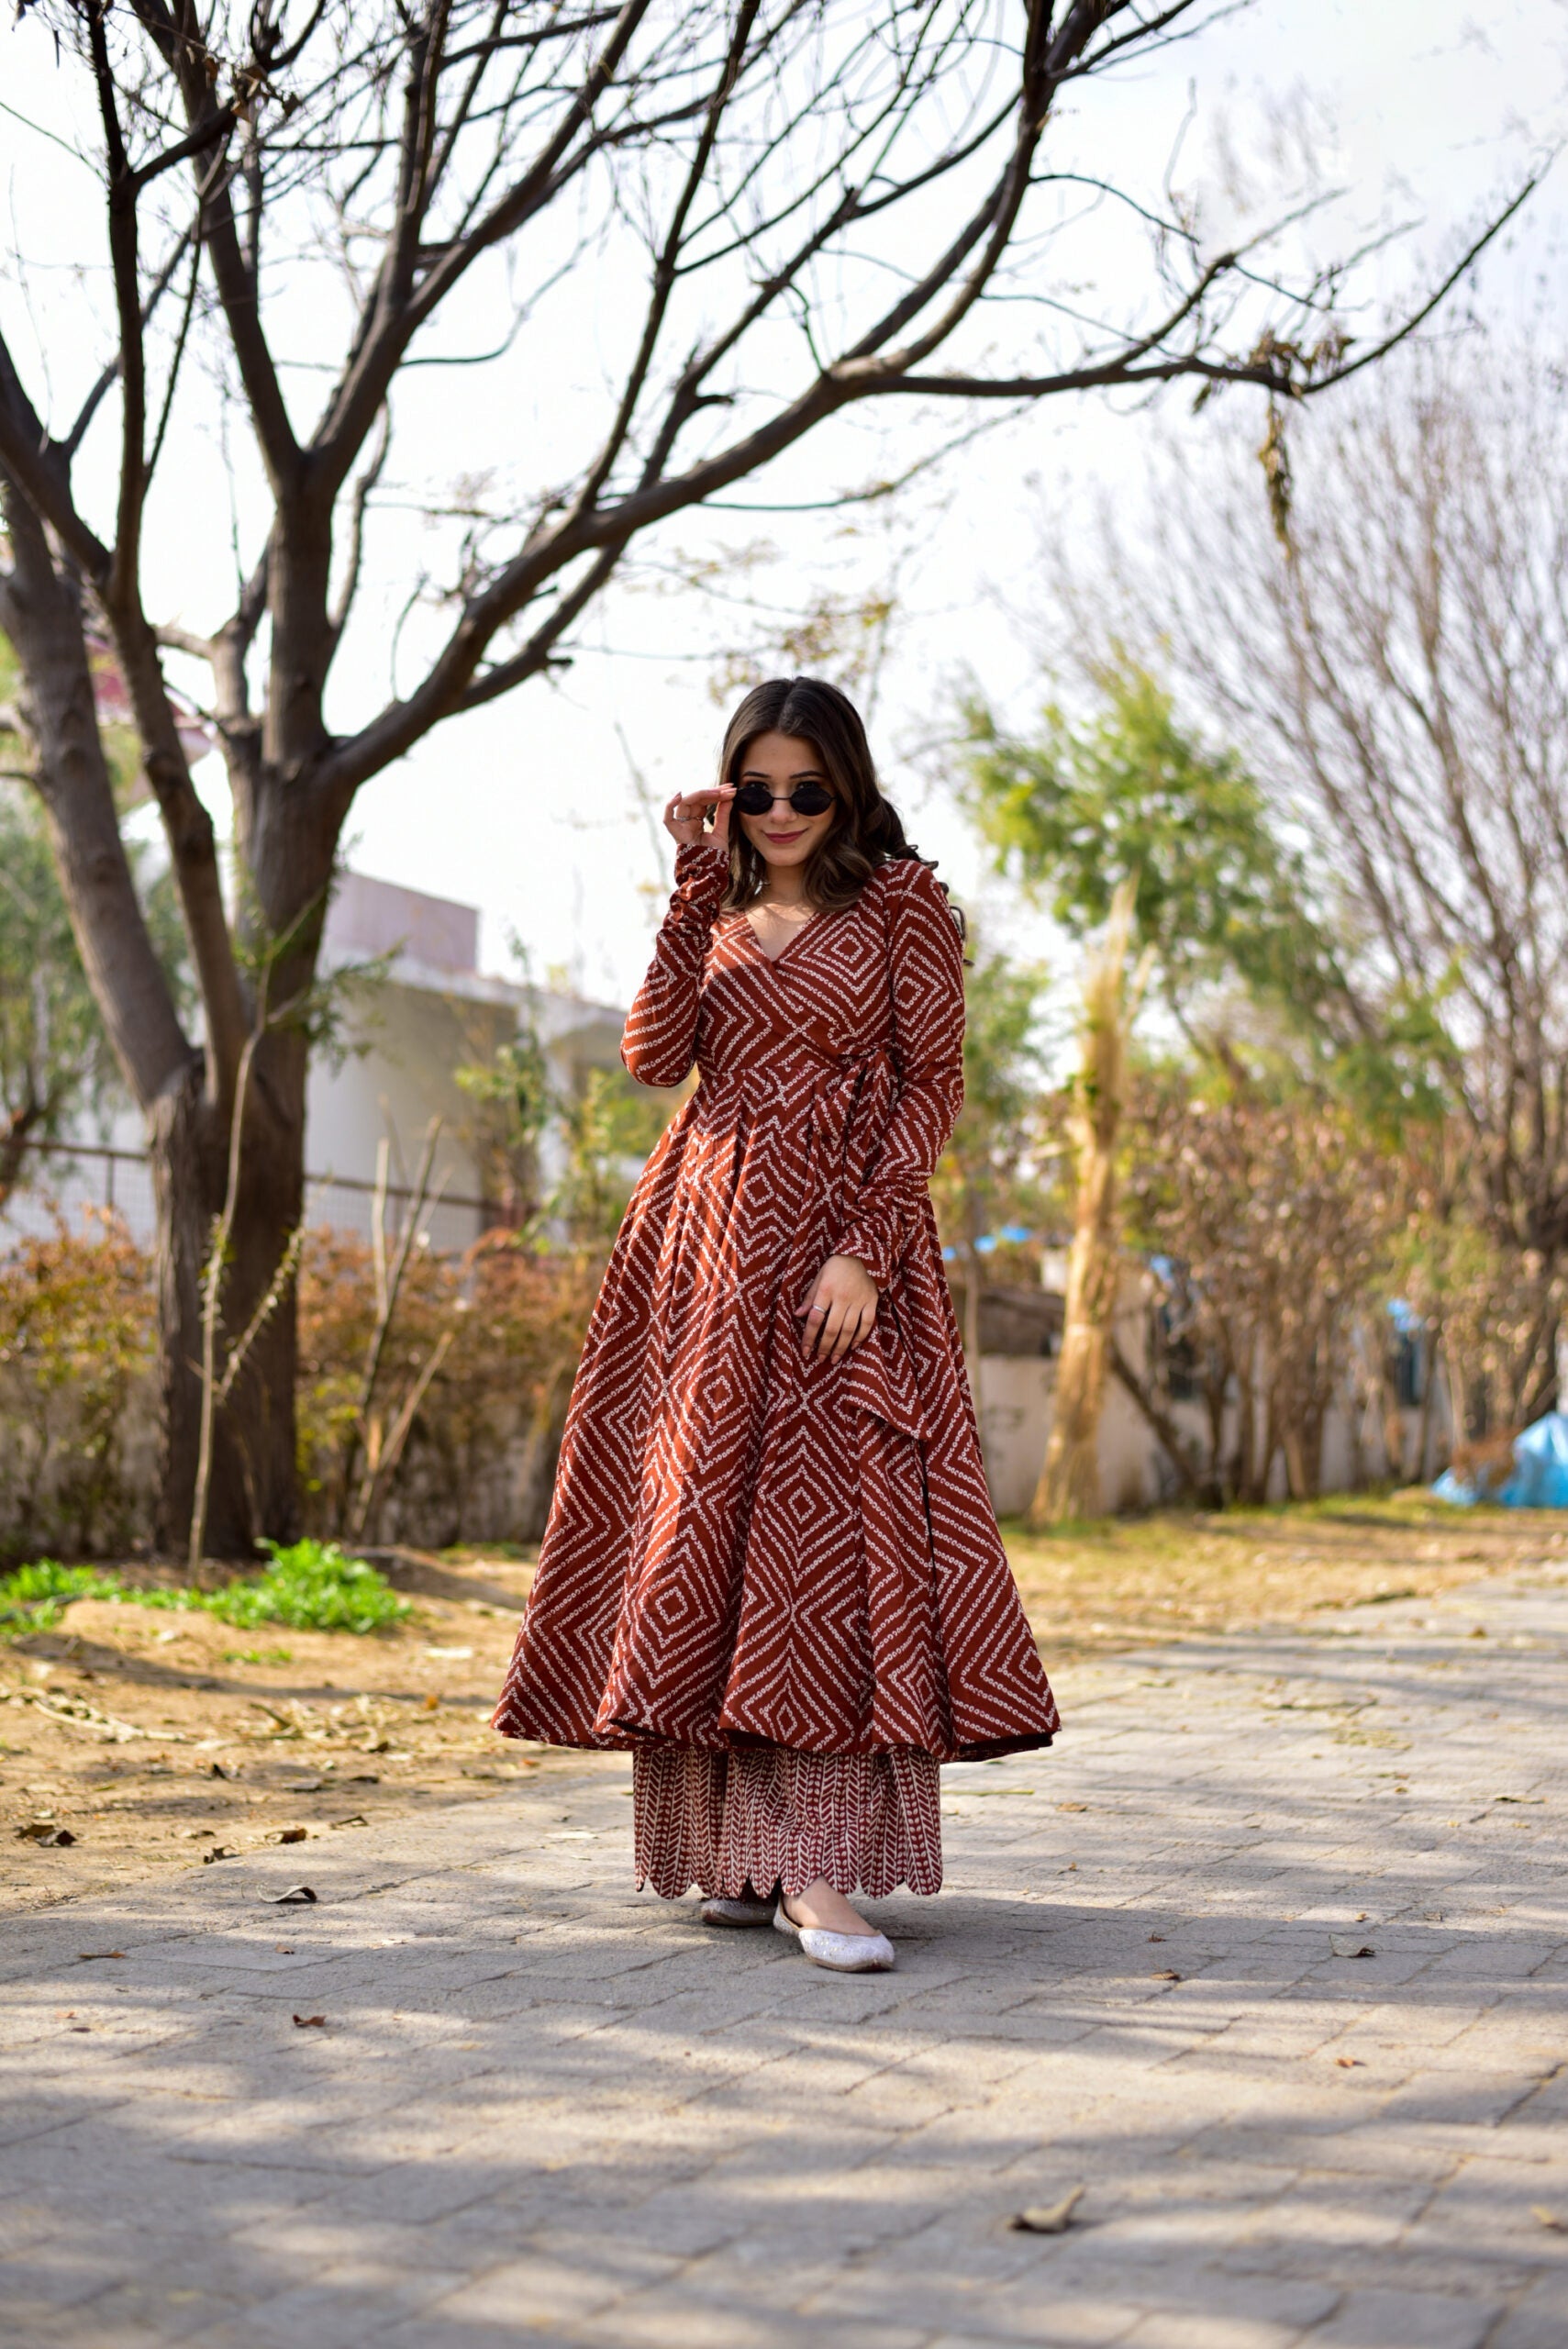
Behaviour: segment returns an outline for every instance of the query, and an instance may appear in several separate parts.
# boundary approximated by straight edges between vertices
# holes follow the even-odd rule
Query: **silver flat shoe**
[[[767,1927],[773,1922],[775,1910],[773,1899],[727,1898],[715,1897],[703,1900],[699,1912],[702,1921],[708,1926],[736,1929]]]
[[[797,1939],[803,1953],[812,1963],[829,1970],[851,1973],[893,1970],[895,1963],[895,1947],[883,1933],[846,1934],[798,1925],[789,1917],[782,1896],[773,1920],[775,1929]]]

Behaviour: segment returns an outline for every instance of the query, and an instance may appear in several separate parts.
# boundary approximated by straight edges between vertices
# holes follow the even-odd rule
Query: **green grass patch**
[[[89,1567],[66,1567],[52,1560],[45,1559],[19,1567],[0,1580],[0,1627],[9,1632],[50,1629],[58,1622],[65,1606],[79,1598],[116,1599],[123,1594],[119,1580]]]
[[[241,1630],[275,1622],[292,1629],[367,1634],[408,1616],[411,1603],[398,1597],[375,1566],[346,1554],[338,1544],[309,1539],[286,1547],[267,1543],[272,1562],[258,1578],[236,1578],[212,1593],[180,1587],[141,1588],[90,1567],[67,1567],[47,1559],[19,1568],[0,1580],[0,1637],[51,1629],[72,1600],[92,1598],[172,1611],[202,1611]],[[258,1652],[243,1660],[293,1661],[287,1651]]]
[[[255,1665],[285,1666],[294,1661],[293,1651],[284,1647],[277,1646],[269,1648],[230,1649],[223,1651],[221,1660],[227,1663],[241,1663]]]
[[[411,1603],[396,1595],[375,1566],[345,1554],[336,1542],[324,1544],[310,1538],[285,1548],[267,1543],[272,1561],[263,1575],[254,1581],[235,1581],[201,1602],[208,1611],[239,1629],[273,1621],[297,1630],[344,1631],[363,1635],[408,1616]]]

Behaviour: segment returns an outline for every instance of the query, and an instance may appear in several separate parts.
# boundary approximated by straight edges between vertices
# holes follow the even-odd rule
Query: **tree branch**
[[[68,462],[41,423],[21,383],[4,337],[0,334],[0,459],[17,490],[95,584],[106,578],[112,563],[112,554],[76,511],[71,494]]]
[[[1115,1376],[1139,1409],[1172,1464],[1185,1495],[1199,1505],[1215,1497],[1192,1459],[1192,1446],[1170,1414],[1163,1409],[1124,1354],[1113,1332],[1108,1339],[1107,1362]],[[1211,1471],[1207,1481],[1212,1486],[1217,1472]]]
[[[369,501],[383,471],[390,449],[391,434],[390,407],[383,406],[377,443],[368,465],[356,482],[352,497],[347,562],[338,597],[329,617],[329,638],[334,649],[342,635],[357,592],[361,568],[366,513]]]
[[[258,282],[245,262],[232,205],[229,175],[223,171],[205,175],[198,171],[196,180],[203,238],[211,258],[217,292],[246,392],[258,444],[275,495],[291,491],[297,481],[300,453],[261,319]],[[176,81],[192,134],[201,141],[191,152],[197,162],[215,140],[206,135],[227,111],[216,103],[205,69],[207,50],[193,0],[175,0],[178,15],[172,14],[165,0],[131,0],[132,9]]]
[[[530,166],[471,233],[438,259],[417,288],[397,304],[391,303],[386,263],[367,305],[348,367],[312,443],[331,485],[341,485],[413,336],[480,256],[513,233],[550,197],[559,167],[610,84],[653,0],[626,0],[609,38],[556,128]]]

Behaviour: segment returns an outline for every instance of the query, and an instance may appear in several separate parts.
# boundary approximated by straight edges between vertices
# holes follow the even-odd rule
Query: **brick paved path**
[[[1568,1912],[1563,1826],[1568,1580],[1546,1567],[1475,1593],[1332,1616],[1314,1634],[1218,1638],[1065,1675],[1073,1723],[1055,1753],[947,1773],[951,1887],[938,1902],[880,1905],[901,1955],[895,1976],[846,1981],[812,1969],[776,1934],[719,1936],[628,1888],[626,1765],[575,1765],[490,1801],[18,1919],[0,1943],[0,2332],[11,2349],[495,2349],[520,2342],[646,2349],[960,2349],[1114,2343],[1153,2349],[1561,2349],[1568,2343]],[[1074,2225],[1058,2237],[1009,2231],[1009,2215],[1084,2187]],[[276,1909],[261,1898],[306,1874],[319,1905]]]

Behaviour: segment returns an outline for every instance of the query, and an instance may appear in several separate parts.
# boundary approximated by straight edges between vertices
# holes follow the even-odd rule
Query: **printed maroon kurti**
[[[927,1186],[962,1102],[962,987],[960,939],[930,870],[914,859],[884,863],[850,910],[817,916],[771,961],[744,914],[717,915],[728,865],[711,847],[680,850],[676,889],[622,1047],[628,1069],[644,1083],[673,1086],[697,1063],[701,1081],[643,1170],[603,1282],[573,1392],[541,1558],[495,1722],[505,1734],[581,1747],[784,1748],[813,1755],[971,1758],[1049,1743],[1059,1718],[996,1531]],[[825,1259],[837,1252],[864,1262],[881,1292],[873,1333],[840,1364],[806,1359],[800,1319]]]

